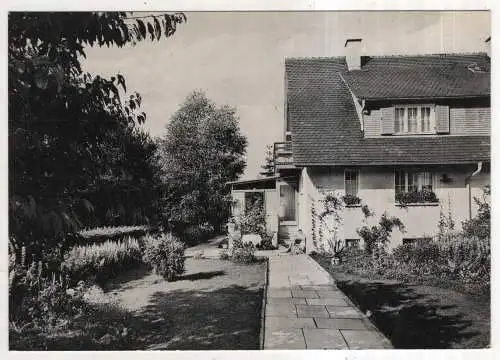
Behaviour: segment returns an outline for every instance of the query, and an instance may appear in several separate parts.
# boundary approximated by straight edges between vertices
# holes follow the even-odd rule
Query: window
[[[395,176],[395,190],[396,194],[401,193],[408,192],[425,191],[434,191],[435,177],[433,173],[423,171],[419,172],[413,171],[396,171]]]
[[[345,178],[345,193],[346,195],[350,195],[357,196],[358,192],[358,183],[359,173],[358,171],[350,170],[346,170],[344,174]]]
[[[345,246],[348,248],[354,248],[359,249],[360,240],[358,239],[346,239],[345,242]]]
[[[247,213],[252,207],[257,206],[263,209],[264,207],[264,192],[245,192],[245,213]]]
[[[434,116],[434,112],[431,105],[418,105],[413,106],[405,106],[395,107],[394,112],[394,132],[397,134],[408,134],[431,133],[435,133]]]

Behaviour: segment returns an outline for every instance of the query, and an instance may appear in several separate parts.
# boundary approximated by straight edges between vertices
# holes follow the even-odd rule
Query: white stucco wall
[[[451,181],[444,184],[438,180],[435,192],[440,201],[437,206],[428,205],[410,206],[403,208],[397,205],[395,201],[393,169],[369,167],[360,168],[359,187],[358,196],[362,199],[362,204],[366,204],[375,215],[367,219],[364,216],[360,207],[346,208],[343,211],[342,237],[346,239],[354,239],[359,238],[356,230],[365,224],[370,226],[378,223],[382,214],[386,211],[389,216],[396,216],[402,221],[406,229],[404,234],[395,228],[388,248],[392,248],[402,243],[403,238],[413,238],[436,235],[438,228],[439,217],[441,208],[446,215],[450,209],[457,230],[461,228],[461,222],[469,218],[469,192],[465,182],[466,176],[471,174],[475,169],[475,165],[461,167],[442,167],[434,171],[439,180],[444,172]],[[344,191],[344,168],[339,168],[317,169],[304,169],[302,173],[301,190],[304,194],[301,198],[301,204],[307,204],[307,195],[315,192],[310,188],[316,188],[322,192],[335,191]],[[473,196],[481,196],[483,186],[490,183],[489,173],[480,173],[471,180],[471,191]],[[305,233],[309,240],[312,236],[310,225],[304,221],[302,226],[306,229]],[[477,206],[473,205],[473,217],[477,212]]]

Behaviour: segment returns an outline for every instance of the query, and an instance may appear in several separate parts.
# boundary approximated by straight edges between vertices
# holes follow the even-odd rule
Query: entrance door
[[[280,187],[280,197],[281,217],[281,221],[296,221],[296,206],[295,189],[291,185],[287,184],[282,184]]]

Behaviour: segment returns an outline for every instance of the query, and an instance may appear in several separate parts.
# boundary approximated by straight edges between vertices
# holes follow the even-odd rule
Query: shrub
[[[256,248],[262,250],[275,250],[276,248],[272,243],[273,236],[272,234],[268,234],[266,233],[263,237],[262,235],[262,240],[260,244],[257,245]]]
[[[231,249],[222,251],[220,257],[223,261],[228,259],[236,263],[249,264],[258,261],[255,255],[256,247],[251,243],[244,243],[240,240],[235,240]]]
[[[361,227],[357,231],[358,235],[364,240],[365,247],[365,251],[369,254],[373,252],[376,247],[384,247],[388,241],[394,227],[398,227],[402,233],[405,229],[403,224],[399,218],[395,217],[388,217],[385,212],[381,217],[378,225],[370,227],[366,226]]]
[[[87,243],[101,243],[107,241],[117,241],[122,240],[127,237],[131,237],[138,238],[145,235],[149,232],[154,231],[154,229],[148,226],[124,226],[108,227],[104,226],[80,231],[79,234],[83,239]]]
[[[54,326],[70,317],[81,313],[85,308],[83,298],[86,287],[85,282],[80,282],[74,287],[70,287],[70,282],[62,276],[53,273],[49,276],[44,273],[44,267],[42,262],[34,262],[27,266],[24,262],[25,256],[17,262],[11,261],[9,268],[9,320],[14,328],[45,328]]]
[[[145,241],[145,248],[143,258],[145,263],[151,267],[155,273],[164,277],[168,281],[173,281],[178,276],[182,274],[185,270],[184,244],[171,234],[169,233],[156,237],[150,236],[146,236]]]
[[[250,243],[245,243],[244,245],[238,246],[233,247],[233,249],[231,257],[232,261],[236,263],[249,264],[254,262],[257,260],[255,256],[255,250],[256,250],[254,245]]]
[[[482,199],[475,197],[474,199],[477,205],[479,206],[478,213],[475,217],[469,220],[464,221],[462,225],[463,229],[465,235],[469,237],[476,237],[482,239],[486,239],[490,238],[491,230],[491,211],[490,200],[491,190],[489,186],[485,186],[483,189],[483,194]]]
[[[78,280],[95,279],[95,281],[102,285],[108,280],[127,270],[136,267],[141,264],[141,248],[138,240],[134,238],[129,237],[122,241],[109,241],[99,244],[94,244],[74,247],[65,255],[65,259],[62,265],[64,271],[68,272],[72,280]]]
[[[186,228],[183,233],[181,237],[182,241],[186,244],[191,245],[196,245],[210,238],[214,233],[214,228],[207,224],[200,224],[198,225],[193,225]]]
[[[441,256],[439,246],[434,242],[420,242],[415,244],[404,244],[400,245],[393,250],[393,254],[396,261],[406,263],[410,263],[423,265],[432,262],[436,262],[440,261]]]

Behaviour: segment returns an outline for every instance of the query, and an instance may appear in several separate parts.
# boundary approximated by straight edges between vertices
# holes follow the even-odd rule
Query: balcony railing
[[[279,169],[292,168],[294,167],[293,162],[292,146],[292,142],[291,141],[287,142],[280,142],[274,143],[274,158],[275,168],[279,170]]]

